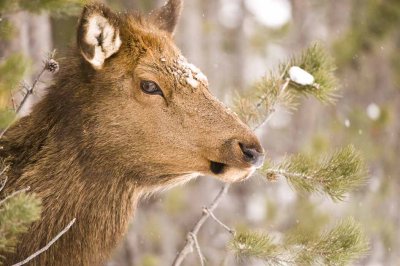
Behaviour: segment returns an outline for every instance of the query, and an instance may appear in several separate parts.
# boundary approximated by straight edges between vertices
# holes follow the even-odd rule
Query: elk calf
[[[22,235],[15,254],[7,254],[6,265],[10,265],[27,257],[45,245],[76,216],[76,224],[45,253],[35,258],[31,265],[99,265],[108,259],[111,253],[123,236],[140,196],[158,189],[164,189],[187,181],[200,175],[211,175],[226,182],[233,182],[245,179],[262,163],[263,150],[256,136],[231,112],[209,93],[207,79],[198,68],[187,62],[173,42],[173,32],[177,23],[182,4],[180,0],[169,0],[166,5],[147,16],[132,14],[116,14],[102,4],[93,4],[85,6],[79,22],[76,48],[60,62],[61,70],[56,76],[54,84],[47,89],[47,94],[34,108],[30,115],[19,120],[0,141],[1,146],[0,157],[6,158],[11,167],[8,173],[9,180],[5,193],[9,193],[29,186],[43,201],[43,211],[40,221],[34,223],[26,234]]]

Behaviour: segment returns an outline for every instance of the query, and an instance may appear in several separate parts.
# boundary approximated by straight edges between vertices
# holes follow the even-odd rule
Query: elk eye
[[[141,84],[140,84],[142,91],[148,94],[153,95],[159,95],[163,96],[163,94],[161,90],[158,85],[154,82],[150,81],[141,81]]]

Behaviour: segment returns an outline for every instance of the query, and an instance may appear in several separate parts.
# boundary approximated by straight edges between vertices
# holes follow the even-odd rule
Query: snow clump
[[[313,85],[315,80],[313,76],[309,73],[301,68],[296,66],[294,66],[289,69],[289,76],[292,81],[300,85],[306,86],[307,85]]]

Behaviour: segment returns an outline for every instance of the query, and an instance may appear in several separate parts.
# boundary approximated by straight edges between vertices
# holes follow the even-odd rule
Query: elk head
[[[85,89],[88,100],[82,100],[84,108],[90,110],[91,116],[86,119],[84,131],[87,142],[87,154],[95,159],[98,167],[112,168],[112,173],[127,177],[140,185],[154,187],[163,187],[187,180],[198,175],[211,175],[226,182],[232,182],[246,179],[263,162],[263,150],[257,138],[247,126],[232,112],[209,93],[207,77],[197,68],[187,61],[173,42],[173,33],[179,17],[182,4],[180,0],[170,0],[161,8],[144,17],[132,14],[117,14],[101,4],[94,4],[86,6],[80,19],[78,30],[78,46],[81,56],[80,72],[85,73]]]

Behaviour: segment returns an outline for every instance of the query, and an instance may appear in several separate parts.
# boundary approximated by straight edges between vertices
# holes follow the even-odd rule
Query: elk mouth
[[[224,173],[225,169],[227,165],[226,164],[213,161],[210,161],[210,169],[213,174],[218,175]]]

